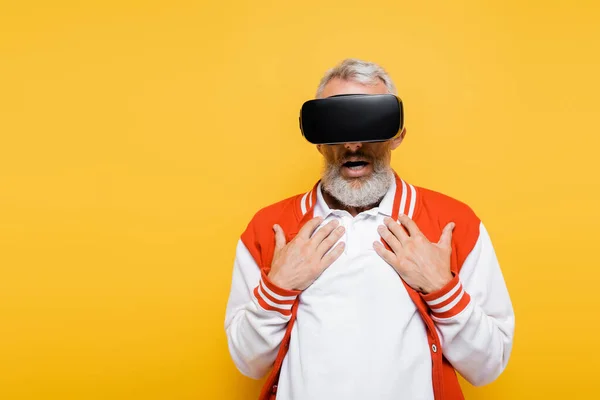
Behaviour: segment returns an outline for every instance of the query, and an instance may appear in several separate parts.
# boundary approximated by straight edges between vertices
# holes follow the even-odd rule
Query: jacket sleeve
[[[443,288],[437,292],[422,296],[428,305],[441,338],[443,354],[458,372],[473,385],[480,386],[490,383],[496,379],[506,367],[511,351],[513,339],[515,320],[513,308],[491,240],[484,226],[480,223],[477,242],[465,260],[459,274]]]
[[[290,318],[292,305],[300,292],[287,290],[275,286],[260,269],[241,239],[237,246],[233,271],[231,289],[226,310],[225,327],[230,354],[235,364],[241,373],[251,378],[260,379],[266,374],[273,364]]]

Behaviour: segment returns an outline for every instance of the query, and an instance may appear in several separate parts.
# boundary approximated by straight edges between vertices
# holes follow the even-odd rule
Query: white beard
[[[381,160],[376,160],[373,165],[373,173],[368,178],[355,178],[348,180],[341,176],[339,166],[326,163],[325,170],[322,177],[322,184],[323,190],[347,207],[365,207],[376,204],[382,199],[389,189],[394,178],[392,169]]]

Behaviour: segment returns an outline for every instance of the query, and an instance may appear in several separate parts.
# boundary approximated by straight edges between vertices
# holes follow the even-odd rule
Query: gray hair
[[[336,78],[357,82],[362,84],[373,85],[377,84],[378,80],[382,81],[386,86],[390,94],[397,94],[396,88],[391,78],[382,67],[375,63],[351,58],[349,58],[342,61],[341,63],[327,71],[321,80],[316,93],[316,98],[320,98],[327,83]]]

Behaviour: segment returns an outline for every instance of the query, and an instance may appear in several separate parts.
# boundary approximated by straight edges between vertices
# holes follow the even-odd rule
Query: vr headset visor
[[[393,94],[374,95],[370,94],[344,94],[318,99],[310,100],[304,103],[300,112],[300,127],[302,134],[311,144],[335,144],[353,142],[380,142],[394,138],[402,132],[404,126],[403,107],[401,99]]]

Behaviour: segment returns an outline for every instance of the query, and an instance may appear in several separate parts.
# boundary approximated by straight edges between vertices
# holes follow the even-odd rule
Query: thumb
[[[448,248],[452,247],[451,246],[452,234],[453,230],[455,227],[455,223],[451,222],[452,223],[447,224],[444,229],[441,235],[440,239],[438,243],[441,247]]]
[[[273,229],[275,233],[275,251],[277,252],[281,250],[286,244],[286,241],[284,232],[282,228],[277,224],[273,225]]]

